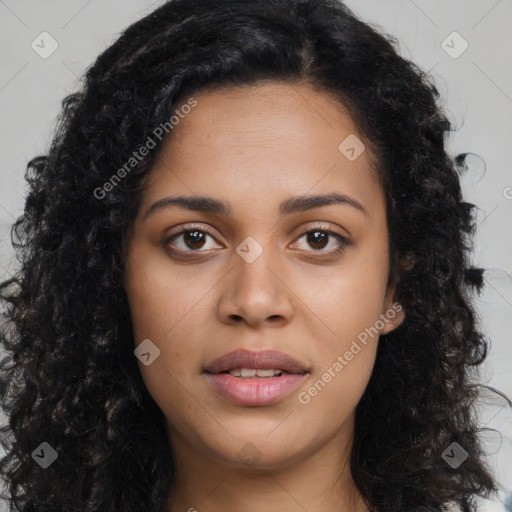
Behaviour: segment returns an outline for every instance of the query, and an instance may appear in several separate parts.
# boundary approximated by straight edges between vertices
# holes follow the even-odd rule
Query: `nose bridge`
[[[291,306],[286,288],[279,278],[280,258],[270,237],[263,235],[257,238],[250,236],[245,239],[236,247],[236,251],[233,255],[233,270],[230,275],[226,291],[221,300],[220,313],[224,318],[242,317],[249,323],[254,325],[264,321],[271,317],[284,317],[288,319],[291,313]]]
[[[277,285],[275,276],[271,269],[279,266],[279,258],[276,253],[272,238],[264,235],[260,235],[257,240],[254,236],[247,236],[236,248],[236,255],[233,255],[235,267],[235,287],[239,284],[242,288],[253,287],[260,288],[268,291]]]

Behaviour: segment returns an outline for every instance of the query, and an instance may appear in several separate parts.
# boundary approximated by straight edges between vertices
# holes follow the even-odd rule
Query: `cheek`
[[[197,352],[197,345],[200,341],[197,331],[198,326],[205,321],[198,322],[197,315],[206,314],[201,310],[204,306],[198,303],[200,297],[185,294],[173,288],[163,287],[163,283],[158,283],[159,287],[142,285],[132,288],[129,299],[133,326],[135,346],[145,339],[149,339],[160,349],[160,356],[155,362],[161,363],[165,361],[166,367],[174,374],[186,373],[186,364],[190,373],[190,365],[194,361],[193,354]],[[143,365],[141,369],[145,371],[147,367]]]
[[[297,392],[298,412],[307,425],[306,429],[311,432],[321,429],[325,435],[332,435],[353,414],[368,384],[373,370],[378,344],[378,337],[370,337],[365,329],[374,323],[380,312],[377,306],[379,302],[370,296],[357,298],[344,293],[358,288],[340,277],[339,282],[332,283],[338,294],[332,301],[325,301],[322,317],[332,330],[328,337],[315,335],[314,370],[306,385]]]
[[[331,347],[335,345],[341,350],[345,344],[367,328],[374,326],[383,310],[388,276],[387,259],[386,252],[376,247],[365,251],[355,251],[346,257],[338,268],[330,268],[322,275],[317,274],[317,279],[312,278],[310,273],[301,275],[294,284],[294,290],[301,298],[311,311],[315,312],[321,321],[322,330],[327,336],[328,343]],[[309,318],[311,314],[304,310],[304,314]],[[317,326],[321,323],[314,321]]]
[[[300,407],[298,411],[301,416],[321,428],[326,433],[334,433],[354,412],[367,386],[374,363],[375,353],[372,345],[365,348],[350,361],[341,370],[333,363],[325,367],[325,371],[310,381],[310,385],[300,392],[297,398]]]
[[[201,277],[195,277],[192,281],[185,276],[190,275],[190,266],[182,271],[170,270],[169,260],[164,251],[134,249],[127,262],[126,283],[126,288],[133,324],[136,343],[151,336],[160,339],[163,344],[177,331],[183,328],[191,316],[197,315],[196,311],[206,290],[212,287]]]
[[[342,416],[356,406],[366,387],[374,366],[378,343],[378,327],[384,301],[387,279],[387,257],[384,251],[376,245],[345,259],[343,267],[329,273],[329,278],[322,282],[321,293],[314,293],[310,290],[305,301],[312,311],[318,312],[322,325],[316,322],[324,336],[318,336],[318,332],[311,332],[311,336],[317,340],[315,354],[317,372],[301,403],[311,403],[315,409],[328,408],[335,404],[341,406],[337,413]],[[309,288],[304,285],[303,292]]]
[[[126,288],[134,334],[134,349],[144,340],[149,339],[159,349],[159,355],[148,366],[139,361],[139,368],[144,381],[150,393],[159,404],[166,402],[171,396],[175,396],[175,389],[183,379],[190,375],[190,365],[193,360],[192,355],[196,349],[192,335],[194,331],[196,308],[200,309],[199,296],[195,297],[192,289],[180,286],[179,278],[166,277],[166,270],[156,258],[151,259],[141,252],[133,251],[127,263]],[[187,343],[180,343],[183,339]],[[169,393],[172,387],[173,393]]]
[[[129,289],[129,299],[134,335],[135,346],[148,338],[161,351],[151,364],[146,365],[139,361],[138,365],[143,380],[148,391],[168,419],[178,422],[195,408],[199,407],[195,412],[200,418],[201,408],[190,397],[188,390],[192,388],[192,382],[195,376],[200,340],[197,315],[204,314],[204,306],[200,301],[200,295],[195,296],[192,292],[185,293],[175,281],[165,282],[150,272],[140,272],[131,276],[131,285]]]

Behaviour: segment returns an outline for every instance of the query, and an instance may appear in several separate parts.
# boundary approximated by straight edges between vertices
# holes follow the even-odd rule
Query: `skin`
[[[263,82],[248,87],[202,91],[194,96],[198,103],[174,128],[157,157],[128,240],[125,271],[125,285],[132,317],[136,345],[148,338],[160,349],[160,354],[150,365],[138,364],[148,390],[167,418],[168,434],[176,461],[177,485],[169,494],[168,511],[235,511],[367,511],[350,476],[348,465],[354,430],[354,411],[368,383],[375,360],[379,335],[374,336],[319,393],[306,404],[299,403],[298,393],[306,391],[349,349],[354,339],[393,307],[393,288],[386,289],[388,274],[388,232],[384,192],[372,167],[373,157],[368,148],[352,162],[337,147],[351,133],[364,142],[348,112],[332,97],[305,84],[288,85]],[[291,355],[311,370],[298,390],[268,406],[242,406],[228,402],[209,386],[202,371],[205,365],[221,355],[238,348],[254,350],[275,349]],[[348,195],[363,204],[366,214],[347,204],[333,204],[283,216],[279,212],[279,204],[288,197],[334,192]],[[196,212],[172,205],[144,217],[151,205],[166,196],[209,196],[231,203],[232,214]],[[327,254],[341,245],[333,235],[324,240],[304,235],[318,222],[352,242],[337,254],[313,260],[315,254]],[[264,250],[256,260],[248,264],[235,250],[250,235]],[[214,234],[190,241],[183,235],[166,244],[170,237],[193,222],[195,229],[210,228]],[[249,441],[257,448],[260,459],[250,466],[237,456]],[[378,330],[384,335],[404,320],[402,311]]]

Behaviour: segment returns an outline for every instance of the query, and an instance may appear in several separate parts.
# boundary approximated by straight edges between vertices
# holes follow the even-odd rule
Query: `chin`
[[[263,470],[276,470],[287,467],[306,455],[296,442],[292,442],[289,438],[283,439],[278,436],[271,440],[266,433],[261,431],[257,435],[237,436],[237,438],[231,438],[224,440],[228,445],[212,447],[213,452],[213,456],[222,459],[225,464],[229,466],[252,471]]]

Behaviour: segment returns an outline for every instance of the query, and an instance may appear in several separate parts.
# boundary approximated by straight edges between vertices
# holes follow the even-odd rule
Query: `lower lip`
[[[271,404],[280,400],[289,394],[296,388],[307,374],[284,374],[279,377],[269,377],[263,378],[259,377],[243,378],[245,379],[235,377],[227,373],[213,374],[205,373],[207,380],[220,395],[232,402],[240,405],[255,406],[262,406]]]

